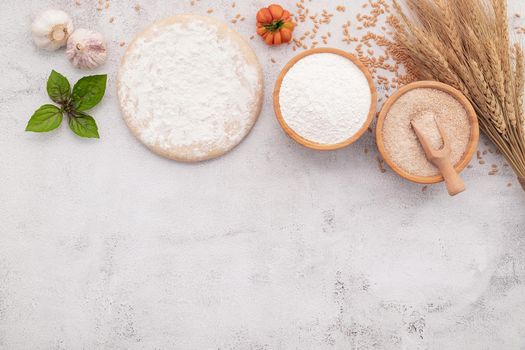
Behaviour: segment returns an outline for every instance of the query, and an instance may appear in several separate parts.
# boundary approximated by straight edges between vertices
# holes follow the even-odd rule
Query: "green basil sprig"
[[[47,92],[52,101],[58,104],[60,107],[50,104],[46,104],[37,109],[30,119],[26,127],[26,131],[37,132],[46,132],[51,131],[59,127],[63,119],[64,113],[68,118],[68,123],[71,130],[78,136],[88,138],[99,138],[98,128],[94,118],[84,112],[94,107],[102,100],[105,93],[107,81],[107,75],[103,75],[87,76],[80,79],[74,86],[72,90],[69,81],[61,74],[53,70],[50,75],[47,82]]]

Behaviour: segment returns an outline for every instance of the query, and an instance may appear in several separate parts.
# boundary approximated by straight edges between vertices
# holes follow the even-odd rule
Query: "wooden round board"
[[[241,36],[227,25],[210,17],[194,15],[178,15],[157,22],[136,37],[127,49],[119,68],[117,83],[118,94],[123,117],[133,134],[152,151],[162,156],[179,161],[192,162],[204,161],[221,156],[239,144],[254,126],[262,107],[263,83],[262,69],[253,50]]]

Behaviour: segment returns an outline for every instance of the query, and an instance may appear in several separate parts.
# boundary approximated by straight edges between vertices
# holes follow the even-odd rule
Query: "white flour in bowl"
[[[333,145],[348,140],[359,131],[367,120],[372,101],[372,97],[367,78],[361,70],[350,60],[342,56],[330,53],[320,53],[307,56],[297,62],[287,73],[283,80],[279,96],[279,103],[282,116],[287,125],[303,138],[309,141],[324,145]]]

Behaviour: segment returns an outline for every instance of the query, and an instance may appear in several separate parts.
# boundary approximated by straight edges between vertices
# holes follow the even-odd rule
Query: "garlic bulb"
[[[32,24],[32,34],[33,40],[38,47],[49,51],[53,51],[65,45],[69,36],[73,31],[74,29],[72,21],[68,14],[59,10],[46,10],[36,17]]]
[[[92,69],[99,66],[105,62],[107,55],[106,43],[102,34],[85,29],[77,29],[69,38],[67,44],[67,57],[76,68],[85,68]]]

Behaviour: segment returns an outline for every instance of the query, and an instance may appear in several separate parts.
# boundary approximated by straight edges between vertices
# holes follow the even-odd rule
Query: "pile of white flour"
[[[245,49],[240,42],[212,21],[196,18],[184,19],[155,26],[136,40],[127,52],[119,74],[119,95],[127,123],[139,139],[154,151],[178,159],[190,161],[208,159],[213,152],[221,154],[237,145],[249,131],[255,122],[258,112],[257,106],[261,88],[261,78],[256,65],[248,61]]]
[[[279,96],[281,113],[287,125],[306,140],[325,145],[331,145],[346,141],[359,131],[367,119],[372,100],[370,89],[365,75],[353,62],[339,55],[328,53],[320,53],[307,56],[297,62],[287,73],[283,80]]]

